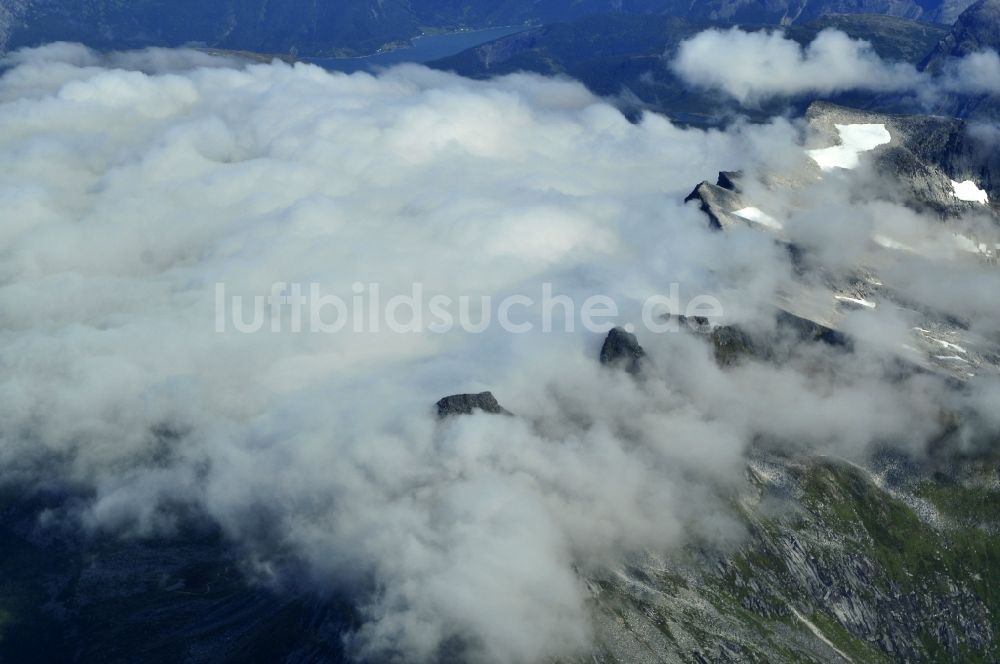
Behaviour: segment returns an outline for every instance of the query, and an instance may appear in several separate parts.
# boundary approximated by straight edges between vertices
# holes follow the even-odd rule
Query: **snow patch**
[[[750,206],[731,212],[736,216],[756,224],[776,230],[783,230],[783,225],[778,221],[758,208]]]
[[[912,252],[914,251],[912,248],[885,235],[878,234],[873,237],[873,241],[880,246],[887,249]]]
[[[989,259],[994,258],[1000,248],[995,244],[991,245],[960,234],[954,234],[955,243],[957,248],[961,251],[968,253],[980,255]]]
[[[839,656],[848,662],[854,662],[849,656],[835,646],[814,623],[809,620],[793,607],[790,603],[786,602],[786,604],[796,618],[809,629],[809,631]]]
[[[969,180],[963,182],[959,182],[952,180],[953,192],[954,197],[964,201],[975,202],[984,205],[988,205],[988,196],[986,191],[980,189],[973,181]]]
[[[848,303],[863,307],[867,309],[876,309],[876,303],[865,299],[839,295],[834,295],[835,299],[839,301]]]
[[[935,342],[944,348],[956,351],[963,354],[967,353],[966,349],[960,346],[950,342],[941,339],[931,338],[931,341]]]
[[[941,339],[931,336],[933,333],[926,329],[919,327],[914,327],[913,329],[921,334],[929,341],[937,344],[943,348],[948,349],[963,354],[967,354],[967,350],[961,346],[946,340]]]
[[[957,355],[934,355],[935,359],[941,360],[956,361],[968,364],[968,360]]]
[[[891,141],[891,135],[884,124],[862,124],[842,125],[835,125],[840,137],[841,144],[836,146],[808,151],[808,155],[816,162],[822,171],[830,171],[836,168],[849,169],[856,169],[860,162],[859,155]]]

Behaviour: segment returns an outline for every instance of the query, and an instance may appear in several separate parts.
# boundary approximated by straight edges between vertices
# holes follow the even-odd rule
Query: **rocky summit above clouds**
[[[634,374],[639,373],[646,358],[646,352],[639,343],[636,336],[622,328],[614,327],[607,335],[600,351],[600,361],[602,365],[623,369],[629,373]]]
[[[685,199],[685,203],[692,201],[698,201],[700,210],[708,217],[709,224],[713,229],[721,230],[750,220],[742,216],[749,207],[742,199],[737,191],[733,178],[724,172],[720,172],[716,183],[704,181],[697,186]]]
[[[460,415],[470,415],[480,411],[484,413],[510,415],[511,413],[501,406],[491,391],[487,391],[476,394],[458,394],[445,397],[438,401],[436,405],[438,418],[443,419]]]
[[[619,327],[615,327],[607,334],[600,350],[599,359],[602,365],[623,370],[631,374],[638,374],[647,360],[647,355],[635,335]],[[514,415],[500,404],[491,391],[474,394],[457,394],[442,398],[436,404],[437,417],[441,420],[460,415],[470,415],[480,412],[488,414]]]

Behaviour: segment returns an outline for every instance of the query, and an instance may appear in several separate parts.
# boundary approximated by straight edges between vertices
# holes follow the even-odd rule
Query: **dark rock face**
[[[739,181],[742,177],[742,172],[738,171],[720,171],[716,185],[717,186],[727,190],[739,193],[740,189],[739,185]]]
[[[698,201],[700,210],[708,217],[710,227],[714,230],[724,230],[744,222],[730,212],[746,207],[739,195],[730,188],[704,181],[696,187],[694,191],[685,198],[685,203],[692,201]],[[721,173],[719,181],[723,181]],[[732,183],[727,178],[726,182]]]
[[[672,318],[676,318],[680,326],[685,326],[693,332],[704,334],[711,334],[713,327],[713,323],[708,317],[700,316],[691,316],[679,315],[671,317],[669,315],[663,319],[666,320]]]
[[[511,415],[511,413],[501,406],[493,394],[488,391],[477,394],[462,394],[445,397],[438,401],[436,405],[439,420],[460,415],[470,415],[479,410],[491,414]]]
[[[759,348],[751,336],[740,327],[733,325],[715,327],[710,334],[716,361],[722,367],[732,366],[740,363],[743,358],[765,356],[764,349]]]
[[[813,343],[820,343],[848,350],[853,350],[853,340],[846,334],[825,324],[784,311],[779,311],[777,315],[777,321],[779,329],[787,333],[791,333],[798,342]]]
[[[636,374],[640,372],[644,361],[646,357],[646,353],[639,343],[635,335],[620,328],[614,328],[609,333],[601,349],[600,358],[602,365],[616,367],[621,367],[631,374]]]
[[[737,365],[750,358],[761,360],[769,359],[768,345],[761,340],[756,340],[742,328],[737,325],[715,325],[707,318],[698,316],[692,317],[678,316],[679,322],[693,333],[700,335],[711,343],[717,364],[721,367],[727,367]]]
[[[711,344],[716,362],[721,367],[725,368],[739,365],[749,360],[768,362],[781,362],[785,353],[784,347],[791,339],[795,343],[820,343],[849,351],[853,349],[853,340],[844,333],[818,322],[778,309],[775,313],[776,328],[774,334],[753,333],[736,324],[717,325],[703,317],[677,317],[692,332],[700,335]]]

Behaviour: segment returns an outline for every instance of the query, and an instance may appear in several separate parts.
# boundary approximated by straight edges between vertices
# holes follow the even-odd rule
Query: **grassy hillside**
[[[998,656],[1000,601],[1000,499],[996,467],[985,474],[960,480],[919,480],[908,490],[886,487],[877,476],[846,462],[816,458],[800,462],[756,463],[749,469],[757,495],[739,500],[734,507],[751,534],[735,552],[721,553],[693,549],[665,564],[627,566],[595,583],[593,603],[601,635],[598,661],[893,662],[993,662]]]

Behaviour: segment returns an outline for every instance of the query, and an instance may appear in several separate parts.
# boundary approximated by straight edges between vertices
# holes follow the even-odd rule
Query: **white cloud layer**
[[[931,103],[942,94],[957,92],[973,94],[995,94],[1000,92],[1000,59],[995,51],[985,51],[949,61],[938,76],[921,73],[912,64],[884,61],[866,41],[852,38],[836,29],[824,29],[805,47],[778,31],[745,31],[735,27],[727,30],[708,29],[681,43],[671,66],[686,83],[697,88],[718,90],[746,105],[756,105],[769,99],[805,95],[829,95],[854,90],[918,93],[925,102]]]
[[[726,30],[712,29],[704,31],[682,43],[672,64],[675,71],[688,83],[698,87],[721,90],[743,103],[755,103],[772,97],[805,94],[828,94],[855,89],[874,89],[887,91],[908,89],[919,81],[918,72],[910,65],[884,63],[869,43],[851,38],[842,32],[831,29],[822,30],[808,46],[803,47],[780,32],[746,32],[738,28]]]
[[[256,334],[214,333],[214,284],[224,282],[231,293],[266,294],[274,282],[316,282],[349,300],[353,283],[379,282],[385,294],[408,292],[412,281],[445,294],[535,293],[542,280],[575,297],[604,292],[622,302],[624,323],[642,298],[680,281],[689,294],[717,292],[734,318],[752,319],[790,269],[787,253],[759,232],[708,232],[698,210],[679,202],[695,183],[723,169],[783,167],[806,160],[794,127],[783,121],[720,132],[678,128],[653,115],[634,125],[576,84],[521,75],[480,83],[417,67],[401,67],[377,76],[331,74],[313,66],[276,64],[235,68],[188,51],[99,57],[78,47],[59,45],[14,55],[0,86],[0,432],[2,482],[70,486],[91,497],[80,517],[88,527],[139,534],[171,531],[179,506],[194,506],[220,524],[265,574],[289,557],[305,564],[319,587],[352,595],[364,621],[349,641],[359,654],[416,661],[434,658],[456,643],[470,660],[523,662],[576,653],[589,644],[587,591],[577,572],[630,551],[678,546],[692,527],[706,536],[731,537],[713,499],[716,488],[740,484],[744,449],[759,436],[844,454],[876,441],[915,441],[936,428],[940,385],[927,378],[885,387],[873,361],[841,359],[837,374],[757,365],[722,372],[699,340],[676,334],[644,339],[658,369],[646,383],[604,370],[595,362],[600,337],[586,334]],[[445,394],[492,389],[517,418],[474,416],[439,425],[431,405]],[[808,57],[831,57],[829,44]]]

